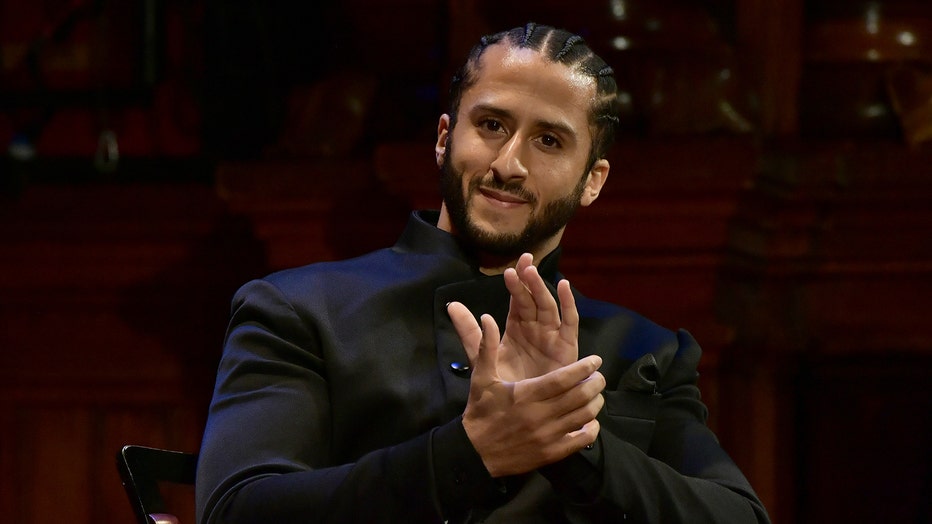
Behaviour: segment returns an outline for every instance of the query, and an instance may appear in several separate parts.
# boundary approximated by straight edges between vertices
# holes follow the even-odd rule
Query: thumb
[[[452,302],[447,305],[447,312],[464,348],[468,359],[471,365],[475,366],[476,360],[478,356],[479,348],[482,338],[482,330],[480,326],[473,315],[466,306],[458,302]]]

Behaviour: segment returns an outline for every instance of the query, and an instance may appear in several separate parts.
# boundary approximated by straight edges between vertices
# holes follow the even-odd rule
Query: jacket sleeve
[[[706,425],[707,409],[700,399],[696,370],[701,350],[691,335],[680,330],[670,351],[647,353],[631,365],[612,390],[605,391],[606,404],[599,418],[602,427],[596,447],[541,471],[563,497],[567,515],[572,522],[644,522],[737,523],[770,522],[765,509],[742,473],[718,443],[717,438]]]
[[[326,368],[312,324],[298,315],[277,287],[267,281],[253,281],[237,292],[199,458],[196,487],[198,521],[204,524],[260,522],[440,522],[446,506],[456,507],[472,497],[480,497],[492,484],[477,454],[472,450],[459,418],[392,447],[372,451],[350,464],[333,464],[329,457],[331,417]]]

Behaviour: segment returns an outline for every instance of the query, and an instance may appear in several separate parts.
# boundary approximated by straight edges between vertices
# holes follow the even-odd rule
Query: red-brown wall
[[[264,6],[237,13],[214,2],[164,3],[160,17],[158,75],[150,82],[135,69],[140,55],[123,50],[107,63],[90,59],[120,43],[138,48],[139,26],[118,24],[139,14],[126,3],[106,3],[105,11],[79,14],[76,25],[47,47],[41,78],[15,59],[48,28],[62,28],[67,7],[0,1],[2,64],[0,140],[29,129],[38,155],[27,163],[4,158],[0,234],[0,511],[10,522],[129,522],[132,518],[114,467],[114,454],[126,442],[197,451],[232,292],[246,280],[283,267],[351,256],[392,243],[412,208],[438,206],[432,137],[446,79],[467,44],[490,27],[529,16],[520,7],[496,13],[492,2],[407,0],[390,6],[358,0],[289,15],[322,17],[340,28],[310,50],[300,37],[272,39],[244,21],[261,17],[283,31],[301,25]],[[635,96],[618,145],[610,152],[611,176],[599,201],[580,212],[566,234],[563,270],[584,293],[634,308],[668,326],[694,332],[705,349],[701,381],[713,428],[752,481],[777,522],[907,521],[928,518],[932,342],[932,207],[932,149],[894,112],[883,74],[906,63],[921,87],[929,69],[914,57],[863,58],[863,40],[827,48],[826,30],[850,39],[859,15],[841,2],[738,0],[685,4],[628,2],[630,19],[596,18],[611,2],[588,2],[562,17],[566,25],[591,29],[596,47],[623,33],[642,46],[629,53],[605,48],[623,83]],[[726,29],[716,36],[694,31],[653,35],[637,31],[639,14],[689,29],[708,16]],[[122,158],[116,171],[94,169],[93,157],[104,122],[116,131]],[[236,46],[238,36],[270,44],[273,54],[228,61],[217,41]],[[932,18],[921,2],[881,1],[893,23],[906,11],[919,32]],[[851,88],[879,109],[879,120],[852,118]],[[95,103],[101,66],[115,93],[105,111]],[[737,80],[720,89],[703,82],[726,66]],[[394,25],[415,15],[425,26],[400,34]],[[709,102],[728,102],[752,127],[744,130],[734,115]],[[540,17],[567,8],[560,2],[538,2]],[[652,105],[637,96],[660,92],[667,105]],[[225,88],[224,80],[244,87],[242,93]]]

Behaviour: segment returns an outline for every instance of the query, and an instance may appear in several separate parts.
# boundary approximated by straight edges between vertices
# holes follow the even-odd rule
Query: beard
[[[585,187],[587,177],[583,174],[571,193],[549,203],[541,209],[536,207],[537,198],[523,187],[523,183],[509,184],[501,182],[491,174],[471,180],[467,188],[463,187],[463,172],[455,169],[452,165],[452,140],[448,137],[444,159],[441,166],[441,194],[448,211],[451,222],[459,239],[473,249],[497,256],[515,258],[526,252],[530,252],[556,234],[566,226],[580,205],[580,199]],[[533,208],[527,223],[521,232],[505,233],[484,230],[476,225],[469,215],[469,202],[480,186],[513,194],[527,201]]]

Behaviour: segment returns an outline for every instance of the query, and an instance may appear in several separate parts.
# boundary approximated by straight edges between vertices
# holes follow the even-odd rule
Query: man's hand
[[[506,270],[503,276],[511,297],[504,338],[491,315],[483,315],[478,323],[468,308],[457,302],[448,305],[448,312],[473,367],[469,397],[463,418],[466,433],[493,477],[523,473],[560,460],[592,443],[598,435],[599,425],[595,418],[604,403],[601,393],[605,386],[604,377],[596,371],[601,364],[600,357],[592,356],[578,361],[578,314],[569,283],[563,279],[557,286],[559,307],[539,274],[530,254],[523,254],[514,268]]]
[[[579,317],[568,280],[561,280],[557,286],[559,306],[533,264],[533,255],[526,253],[519,258],[516,268],[506,270],[504,276],[506,286],[512,295],[502,345],[511,350],[504,355],[504,365],[514,373],[514,378],[528,378],[541,375],[578,360],[578,333]]]
[[[599,356],[590,356],[540,376],[514,382],[503,380],[498,372],[499,330],[492,316],[483,314],[481,339],[470,382],[470,391],[463,417],[463,424],[467,435],[493,477],[520,474],[560,460],[594,442],[599,432],[599,423],[595,418],[605,402],[600,392],[605,388],[605,379],[597,370],[602,361]]]
[[[515,381],[539,376],[574,362],[578,359],[578,331],[579,317],[568,280],[562,280],[558,283],[557,292],[560,302],[559,307],[533,263],[533,255],[526,253],[519,258],[515,268],[504,271],[504,279],[511,296],[504,336],[501,341],[497,364],[499,376],[504,380]],[[448,312],[462,342],[470,362],[475,362],[481,338],[482,330],[469,310],[461,304],[455,302],[448,305]]]

